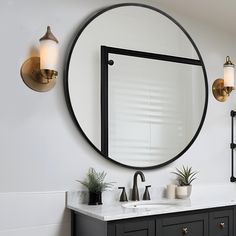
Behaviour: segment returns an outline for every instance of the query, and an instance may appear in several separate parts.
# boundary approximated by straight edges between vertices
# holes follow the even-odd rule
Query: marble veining
[[[84,204],[79,203],[78,198],[75,197],[75,192],[71,198],[71,193],[68,193],[67,207],[72,210],[76,211],[91,217],[104,221],[108,221],[124,219],[138,217],[156,215],[188,211],[196,210],[219,207],[236,205],[236,185],[218,185],[216,186],[196,186],[195,190],[190,199],[183,200],[181,199],[167,200],[169,199],[162,198],[151,200],[150,203],[156,202],[159,203],[171,203],[170,205],[166,205],[166,207],[154,208],[127,208],[121,205],[126,204],[115,201],[107,204],[96,206],[91,206]]]

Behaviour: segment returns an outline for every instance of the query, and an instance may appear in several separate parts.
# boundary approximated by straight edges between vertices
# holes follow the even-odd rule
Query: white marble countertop
[[[86,204],[79,204],[75,198],[68,197],[67,206],[70,209],[91,217],[104,221],[108,221],[124,219],[138,217],[156,215],[196,210],[211,208],[219,207],[236,205],[236,192],[234,187],[233,193],[224,188],[223,192],[221,187],[221,191],[209,192],[212,194],[205,194],[194,196],[187,200],[176,199],[172,200],[164,199],[164,198],[151,201],[152,202],[161,203],[159,204],[171,203],[171,205],[162,206],[159,208],[144,208],[138,209],[126,208],[122,206],[124,203],[117,202],[96,206],[90,206]]]

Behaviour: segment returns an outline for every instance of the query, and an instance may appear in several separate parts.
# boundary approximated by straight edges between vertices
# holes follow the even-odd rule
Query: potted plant
[[[189,197],[191,193],[192,187],[191,183],[196,179],[196,175],[198,172],[192,170],[192,167],[184,166],[183,165],[181,169],[176,168],[176,171],[171,173],[175,173],[173,174],[177,175],[177,179],[179,184],[176,189],[176,194],[177,198],[185,198]]]
[[[113,184],[112,182],[106,183],[108,182],[104,182],[105,176],[106,178],[106,174],[103,170],[103,172],[96,172],[94,168],[90,168],[88,172],[85,180],[83,181],[78,180],[78,182],[79,182],[87,188],[89,192],[89,205],[101,205],[102,203],[102,192],[113,186]]]

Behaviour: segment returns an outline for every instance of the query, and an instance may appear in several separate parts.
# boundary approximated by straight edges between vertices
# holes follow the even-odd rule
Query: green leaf
[[[114,182],[110,182],[108,183],[104,182],[104,180],[107,174],[103,171],[104,172],[96,172],[94,168],[89,168],[87,175],[85,179],[86,180],[80,181],[82,180],[76,180],[83,185],[91,192],[102,192],[112,187]]]
[[[196,171],[192,171],[192,167],[190,167],[186,166],[186,168],[183,164],[182,169],[179,169],[177,167],[175,172],[171,172],[176,175],[177,175],[177,178],[180,185],[183,186],[189,185],[197,178],[195,177],[198,172]]]

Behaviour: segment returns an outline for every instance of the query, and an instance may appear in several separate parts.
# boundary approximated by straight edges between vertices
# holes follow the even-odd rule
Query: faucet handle
[[[145,191],[143,196],[143,200],[150,200],[151,199],[150,196],[148,189],[150,186],[151,188],[151,185],[147,185],[146,187],[145,185]]]
[[[120,198],[120,202],[128,201],[125,189],[125,187],[118,187],[118,189],[122,189],[122,192]]]

